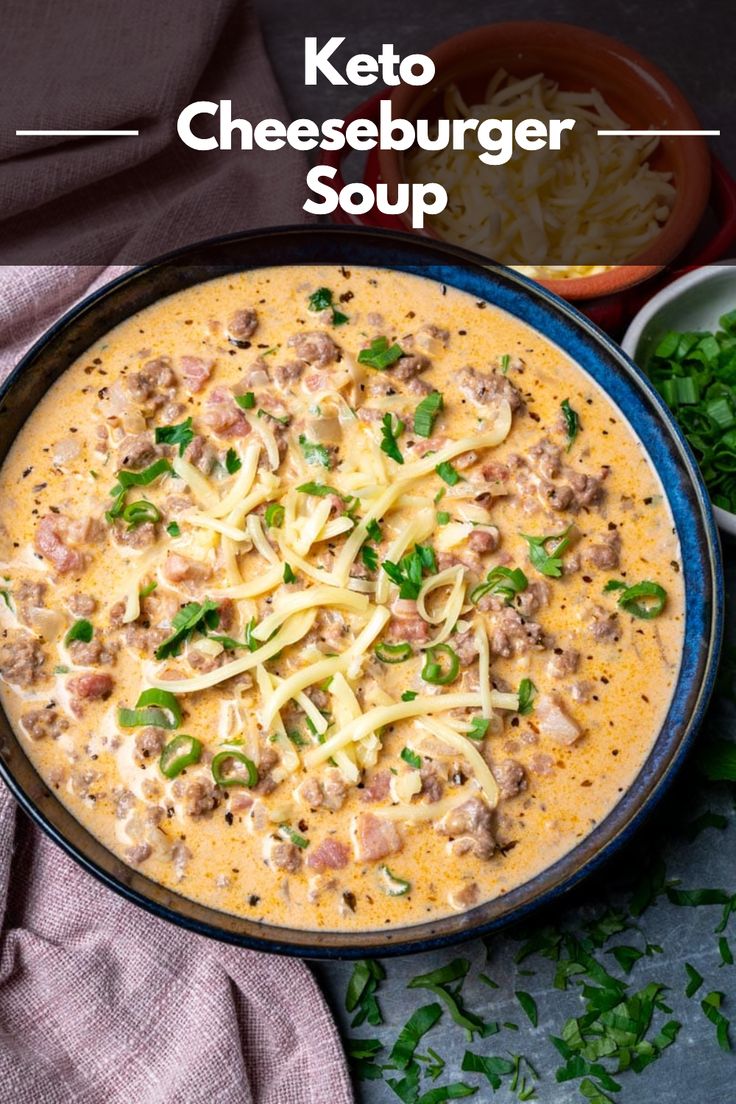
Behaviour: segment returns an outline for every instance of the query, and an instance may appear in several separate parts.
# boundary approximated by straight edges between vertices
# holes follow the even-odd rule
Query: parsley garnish
[[[446,484],[450,486],[455,486],[463,478],[449,461],[444,461],[436,466],[435,471]]]
[[[344,500],[344,496],[335,488],[329,485],[317,482],[310,482],[300,485],[296,488],[299,492],[315,496],[322,497],[333,494]]]
[[[300,434],[298,439],[306,461],[310,465],[321,465],[328,469],[331,467],[331,455],[327,447],[323,445],[309,440],[304,434]]]
[[[195,602],[190,602],[177,612],[172,622],[173,633],[161,643],[155,652],[156,659],[160,660],[179,655],[183,644],[198,630],[205,632],[218,628],[220,615],[218,604],[207,598],[202,604]]]
[[[361,549],[361,560],[365,567],[370,571],[376,571],[378,568],[378,555],[375,549],[370,547],[367,545],[363,545]]]
[[[382,439],[380,447],[382,451],[396,462],[403,465],[404,461],[403,457],[398,447],[397,438],[404,432],[404,423],[398,418],[394,419],[392,415],[388,413],[383,416],[381,429]]]
[[[369,539],[375,543],[379,543],[382,539],[382,534],[379,523],[375,519],[371,519],[366,526],[366,531],[368,539]]]
[[[257,411],[257,417],[267,419],[275,422],[283,427],[288,427],[290,423],[290,415],[278,416],[260,407]]]
[[[400,758],[414,769],[421,769],[421,757],[408,747],[405,746],[400,753]]]
[[[536,687],[530,678],[523,678],[519,684],[518,695],[519,699],[518,714],[523,715],[529,715],[533,710],[533,700],[536,694]]]
[[[395,343],[390,346],[386,337],[379,337],[372,341],[370,346],[361,350],[358,354],[358,362],[378,370],[385,370],[403,356],[403,352],[400,346]]]
[[[413,552],[405,554],[397,564],[387,560],[382,562],[382,568],[392,581],[399,586],[399,597],[403,599],[416,599],[421,589],[424,572],[435,573],[437,569],[434,551],[430,546],[424,546],[416,544]]]
[[[572,539],[571,535],[572,525],[570,525],[562,533],[538,537],[520,533],[529,546],[529,559],[533,566],[542,574],[548,577],[559,578],[562,573],[562,556],[571,544]],[[552,551],[548,553],[547,546],[552,545]]]
[[[401,700],[405,702],[409,702],[415,700],[418,695],[418,692],[408,690],[403,692],[401,696]]]
[[[232,475],[238,472],[242,468],[242,463],[236,451],[232,447],[227,450],[225,458],[225,466],[228,473]]]
[[[74,641],[80,641],[88,644],[92,639],[94,630],[92,625],[87,619],[81,619],[74,622],[68,631],[63,641],[67,646]]]
[[[297,577],[289,563],[284,564],[283,580],[285,584],[292,584],[297,581]]]
[[[194,432],[192,428],[192,417],[188,417],[184,422],[177,425],[162,426],[155,429],[155,442],[179,446],[179,455],[183,456],[186,449],[194,437]]]
[[[434,391],[421,400],[415,411],[413,427],[416,434],[427,439],[431,436],[437,415],[443,408],[443,397],[440,392]]]
[[[181,535],[181,531],[180,527],[178,523],[173,521],[167,525],[166,528],[167,533],[173,538],[177,538]]]
[[[318,313],[330,308],[332,312],[332,325],[337,326],[342,325],[349,320],[347,316],[336,308],[333,301],[334,296],[332,291],[326,287],[322,287],[310,295],[308,299],[308,310]]]
[[[567,451],[569,452],[580,430],[580,421],[577,412],[571,407],[568,398],[561,403],[561,408],[565,423],[567,438]]]

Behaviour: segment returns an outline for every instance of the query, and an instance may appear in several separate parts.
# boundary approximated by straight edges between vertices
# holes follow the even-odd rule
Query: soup
[[[0,665],[2,705],[41,776],[84,826],[130,865],[185,896],[239,916],[309,929],[370,929],[421,922],[507,893],[563,856],[602,820],[635,778],[663,722],[679,668],[684,620],[678,541],[660,483],[639,441],[599,387],[547,339],[493,306],[419,276],[364,268],[285,267],[228,275],[165,298],[121,324],[69,368],[39,403],[2,466]]]

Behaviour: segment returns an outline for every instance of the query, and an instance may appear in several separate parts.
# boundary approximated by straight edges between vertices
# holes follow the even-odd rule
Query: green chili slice
[[[488,573],[485,581],[474,588],[470,593],[469,598],[472,603],[476,604],[485,594],[496,594],[503,598],[507,605],[511,603],[514,597],[525,590],[528,585],[528,580],[524,572],[519,568],[511,569],[504,566],[497,566]]]
[[[161,519],[161,513],[155,505],[148,500],[142,499],[131,503],[125,506],[122,512],[122,518],[128,525],[128,530],[133,529],[146,522],[155,523]]]
[[[395,664],[403,662],[410,658],[413,653],[411,645],[406,642],[394,644],[389,644],[385,642],[380,642],[374,646],[374,652],[377,658],[382,662],[386,664]]]
[[[181,709],[175,696],[171,693],[160,689],[152,688],[145,691],[139,696],[135,709],[118,708],[118,724],[124,728],[130,728],[142,726],[154,726],[166,729],[174,729],[180,726],[182,721]]]
[[[159,765],[161,772],[169,779],[175,778],[186,768],[199,762],[203,748],[201,742],[194,737],[184,734],[180,734],[168,743],[164,748],[160,756]]]
[[[618,600],[618,604],[623,610],[640,619],[653,619],[661,614],[666,604],[667,598],[667,592],[662,586],[654,582],[645,580],[622,591]],[[647,605],[642,604],[638,599],[647,599]]]
[[[388,896],[401,896],[407,894],[411,888],[411,883],[408,881],[395,875],[386,865],[379,866],[379,881],[380,887]]]
[[[214,756],[211,766],[212,775],[216,784],[223,787],[244,786],[251,788],[257,784],[259,778],[256,766],[248,757],[241,753],[233,750],[225,750]],[[225,774],[225,764],[229,761],[234,761],[244,766],[248,777],[241,774]]]
[[[459,673],[460,661],[456,652],[448,644],[437,644],[425,650],[426,661],[421,673],[422,680],[435,685],[447,685],[453,682]],[[446,657],[447,665],[444,670],[438,656]]]

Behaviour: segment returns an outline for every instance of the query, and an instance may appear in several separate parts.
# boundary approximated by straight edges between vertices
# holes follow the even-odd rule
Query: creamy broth
[[[418,277],[381,270],[304,267],[268,269],[223,277],[164,299],[118,326],[66,371],[35,409],[0,471],[3,601],[0,610],[0,689],[4,707],[38,771],[80,822],[127,862],[185,896],[251,919],[306,928],[366,929],[424,921],[506,893],[562,857],[604,818],[636,776],[661,726],[679,669],[684,619],[678,543],[661,486],[639,441],[597,385],[551,343],[516,319],[461,292]],[[665,588],[664,609],[660,592],[638,599],[626,589],[644,580]]]

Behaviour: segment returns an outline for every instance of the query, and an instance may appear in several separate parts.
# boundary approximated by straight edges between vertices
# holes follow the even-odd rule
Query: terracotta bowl
[[[485,25],[449,39],[429,52],[437,70],[432,84],[422,87],[398,85],[391,95],[393,116],[412,120],[418,117],[432,118],[442,114],[442,94],[447,84],[456,83],[468,103],[478,102],[490,77],[501,67],[520,79],[540,72],[559,81],[563,90],[599,90],[610,107],[633,128],[699,130],[699,122],[682,94],[662,71],[624,44],[596,32],[564,23],[525,21]],[[567,300],[586,299],[618,292],[652,276],[675,258],[693,235],[706,209],[710,186],[710,158],[706,142],[702,137],[663,137],[651,161],[653,169],[673,172],[677,194],[671,215],[657,237],[632,262],[593,276],[561,280],[538,281]],[[379,154],[380,175],[391,191],[406,178],[404,153],[382,149]],[[426,237],[440,237],[430,228],[425,229]]]

